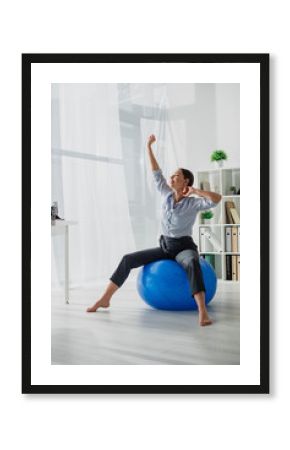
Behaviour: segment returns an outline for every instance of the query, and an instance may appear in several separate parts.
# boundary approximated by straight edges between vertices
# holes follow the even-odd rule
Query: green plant
[[[213,218],[214,214],[213,215],[212,211],[206,211],[202,213],[202,219],[209,219]]]
[[[227,160],[227,154],[222,150],[217,150],[213,152],[212,151],[211,157],[211,161],[214,161]]]

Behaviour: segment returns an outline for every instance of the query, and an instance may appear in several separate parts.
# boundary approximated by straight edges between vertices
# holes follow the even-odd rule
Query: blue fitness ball
[[[184,269],[180,264],[173,260],[167,259],[147,264],[140,270],[137,280],[137,289],[142,299],[149,305],[154,308],[164,310],[178,310],[182,311],[187,310],[197,310],[197,304],[192,296],[187,275]],[[205,301],[207,305],[213,298],[215,294],[217,285],[217,278],[213,267],[204,258],[200,257],[200,263],[206,291],[205,294]]]

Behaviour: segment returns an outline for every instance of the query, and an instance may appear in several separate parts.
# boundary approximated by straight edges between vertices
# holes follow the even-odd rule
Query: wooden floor
[[[92,313],[85,313],[86,307],[91,305],[102,291],[102,286],[93,290],[72,290],[70,305],[65,304],[61,293],[53,293],[52,300],[52,344],[51,363],[60,365],[139,364],[151,364],[168,365],[187,364],[194,365],[199,364],[208,365],[240,364],[240,324],[239,287],[237,283],[219,283],[217,294],[208,307],[209,313],[215,324],[208,327],[199,327],[197,312],[172,312],[153,310],[142,301],[136,291],[136,282],[131,277],[113,297],[110,308]]]

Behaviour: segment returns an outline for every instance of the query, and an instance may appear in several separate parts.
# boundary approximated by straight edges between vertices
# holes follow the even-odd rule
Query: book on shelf
[[[238,252],[240,252],[240,227],[238,227]]]
[[[236,224],[240,224],[240,218],[236,208],[234,207],[235,208],[230,208],[230,212],[234,223]]]
[[[233,224],[240,224],[240,219],[238,211],[234,202],[232,201],[227,201],[226,200],[225,205],[226,223]]]
[[[238,255],[237,258],[237,279],[239,282],[240,278],[240,255]]]
[[[201,190],[208,191],[210,191],[210,185],[209,181],[201,181],[200,184]]]
[[[230,210],[235,207],[235,205],[233,201],[226,201],[225,204],[226,219],[226,223],[231,224],[235,223],[233,221],[232,215]]]

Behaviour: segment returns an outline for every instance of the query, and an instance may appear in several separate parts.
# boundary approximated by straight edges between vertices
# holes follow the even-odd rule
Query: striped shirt
[[[162,200],[161,223],[161,231],[163,235],[176,238],[184,236],[192,236],[192,229],[199,211],[206,210],[214,207],[218,204],[205,197],[185,197],[176,203],[174,203],[174,192],[167,183],[160,169],[153,171],[153,177],[158,190],[161,194]]]

